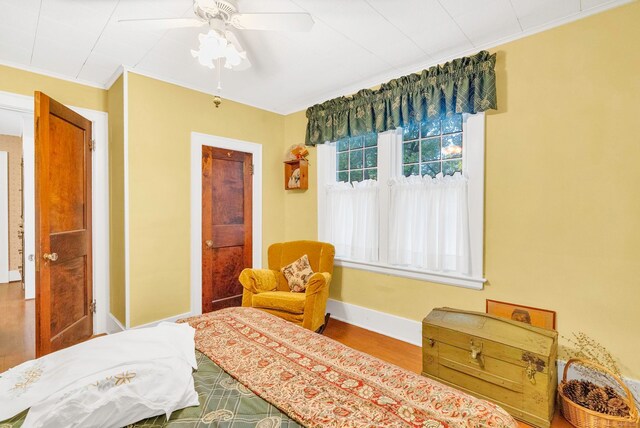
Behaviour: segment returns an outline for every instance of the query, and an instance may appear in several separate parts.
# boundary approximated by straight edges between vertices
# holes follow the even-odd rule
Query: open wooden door
[[[36,277],[36,358],[91,338],[93,331],[92,264],[91,161],[91,122],[43,93],[35,92],[35,145]]]
[[[202,147],[202,312],[206,313],[227,307],[241,305],[243,288],[238,279],[242,269],[252,267],[252,154],[206,146]]]

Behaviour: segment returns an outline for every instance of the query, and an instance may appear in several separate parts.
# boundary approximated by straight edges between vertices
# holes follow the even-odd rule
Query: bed
[[[230,308],[183,320],[196,329],[195,339],[199,369],[193,374],[200,405],[175,412],[167,422],[162,416],[135,423],[134,427],[250,427],[265,428],[288,427],[417,427],[426,428],[449,427],[517,427],[516,422],[498,406],[471,396],[348,347],[330,339],[299,327],[267,313],[251,308]],[[0,424],[2,428],[19,428],[24,418],[22,414]]]

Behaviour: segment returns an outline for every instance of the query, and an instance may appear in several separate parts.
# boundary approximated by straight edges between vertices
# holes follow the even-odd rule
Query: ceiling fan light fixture
[[[211,69],[215,68],[215,61],[219,59],[223,59],[225,68],[231,69],[240,65],[246,58],[246,51],[239,52],[235,45],[229,42],[225,34],[213,29],[206,33],[199,34],[199,40],[200,44],[198,50],[191,50],[192,56],[198,59],[200,64]]]

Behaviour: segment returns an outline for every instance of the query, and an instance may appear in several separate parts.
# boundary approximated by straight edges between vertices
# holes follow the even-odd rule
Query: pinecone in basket
[[[630,410],[628,406],[620,397],[615,397],[608,400],[607,405],[607,409],[606,413],[615,416],[622,417],[626,417],[630,415]]]
[[[586,407],[594,411],[601,413],[607,413],[609,398],[603,387],[596,387],[589,392],[586,398]]]
[[[616,391],[613,387],[609,386],[605,386],[604,389],[610,399],[615,398],[620,398],[619,394]]]
[[[586,404],[586,399],[589,392],[589,389],[586,382],[577,380],[570,380],[563,385],[563,392],[566,397],[577,404],[584,405]]]

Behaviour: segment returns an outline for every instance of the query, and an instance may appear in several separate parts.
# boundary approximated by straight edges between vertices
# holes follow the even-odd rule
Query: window
[[[402,159],[402,171],[404,176],[419,175],[428,175],[434,177],[440,173],[444,175],[452,175],[456,172],[462,172],[463,140],[462,114],[456,114],[446,118],[427,121],[420,124],[415,124],[403,131]]]
[[[337,162],[336,181],[341,182],[359,182],[370,179],[377,180],[377,134],[370,134],[368,135],[340,140],[336,143],[337,153]]]
[[[473,115],[455,115],[388,132],[350,138],[318,146],[318,216],[319,238],[336,245],[336,265],[479,289],[484,283],[482,268],[484,177],[484,113]]]

